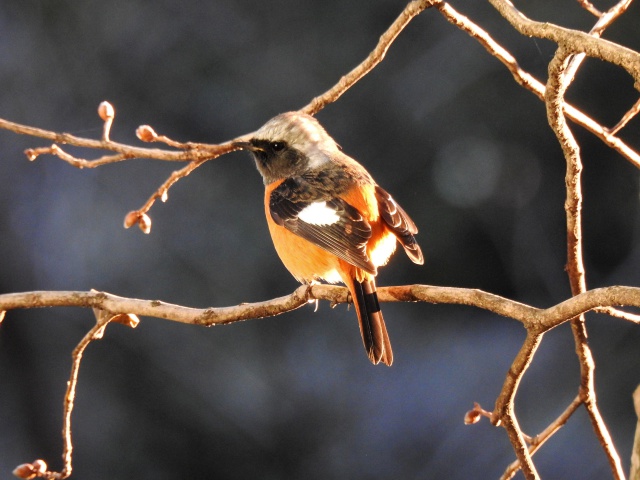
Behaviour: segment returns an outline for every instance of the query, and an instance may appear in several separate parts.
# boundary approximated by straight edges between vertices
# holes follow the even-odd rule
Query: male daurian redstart
[[[356,309],[363,342],[371,363],[392,365],[393,353],[377,297],[375,279],[377,267],[385,265],[399,242],[413,263],[423,264],[423,254],[414,237],[417,227],[406,213],[385,190],[378,186],[363,166],[345,154],[314,117],[298,112],[289,112],[274,117],[257,131],[248,142],[236,142],[234,146],[251,151],[265,184],[265,211],[268,225],[275,248],[284,265],[298,281],[307,284],[321,279],[331,283],[342,282],[348,287]]]

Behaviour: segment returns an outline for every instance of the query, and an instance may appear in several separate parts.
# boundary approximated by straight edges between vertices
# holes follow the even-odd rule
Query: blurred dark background
[[[485,422],[463,426],[463,416],[475,401],[490,410],[525,333],[517,322],[468,307],[422,304],[383,305],[396,359],[392,368],[371,366],[363,351],[354,311],[322,303],[277,317],[206,329],[146,318],[135,331],[116,324],[86,350],[73,420],[75,479],[268,479],[497,478],[514,457],[504,431]],[[256,1],[23,0],[0,2],[0,117],[21,123],[98,139],[102,131],[96,108],[103,99],[112,102],[117,112],[112,139],[139,145],[133,131],[143,123],[177,140],[215,143],[254,130],[277,113],[302,107],[361,61],[405,5],[405,1]],[[418,283],[478,288],[540,307],[550,306],[570,296],[565,272],[564,161],[540,101],[515,83],[504,67],[434,10],[415,18],[391,48],[383,64],[317,116],[346,152],[359,159],[415,219],[427,263],[420,268],[399,253],[379,276],[379,285]],[[29,164],[22,151],[49,143],[0,130],[0,292],[98,289],[125,296],[162,300],[195,307],[224,306],[288,295],[297,285],[275,255],[263,216],[261,179],[246,153],[238,152],[208,163],[170,190],[168,203],[153,206],[151,235],[121,228],[125,213],[138,207],[178,165],[139,159],[94,170],[78,170],[50,156]],[[55,470],[61,467],[61,406],[73,348],[93,323],[91,311],[76,309],[10,311],[0,329],[0,478],[7,478],[17,464],[43,457]],[[585,260],[589,287],[640,283],[638,170],[577,126],[584,159]],[[640,380],[640,329],[620,320],[589,314],[588,325],[596,362],[600,406],[624,462],[628,466],[636,420],[630,396]],[[565,325],[548,333],[520,389],[516,409],[525,432],[538,434],[577,394],[579,379],[570,328]],[[608,465],[582,409],[535,457],[544,478],[609,478]],[[569,94],[571,101],[609,126],[638,98],[627,75],[603,62],[587,60]],[[554,44],[520,36],[484,2],[459,0],[452,5],[479,23],[515,54],[523,66],[544,81]],[[573,1],[553,1],[519,2],[531,17],[588,30],[595,20]],[[636,3],[604,36],[633,48],[640,49],[639,8]],[[639,146],[637,119],[620,134],[632,145]],[[90,158],[98,153],[70,148],[70,152]]]

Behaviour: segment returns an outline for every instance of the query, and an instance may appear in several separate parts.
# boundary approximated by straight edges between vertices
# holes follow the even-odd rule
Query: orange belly
[[[268,225],[275,248],[284,265],[295,278],[302,283],[309,283],[315,280],[324,280],[331,283],[336,283],[342,281],[338,271],[340,260],[332,254],[269,220]]]

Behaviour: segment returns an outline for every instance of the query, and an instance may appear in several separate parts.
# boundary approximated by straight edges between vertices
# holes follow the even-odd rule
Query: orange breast
[[[284,265],[295,278],[302,283],[309,283],[314,280],[322,279],[332,283],[343,281],[338,273],[339,259],[334,255],[278,225],[271,220],[269,212],[266,212],[270,233],[276,250]]]

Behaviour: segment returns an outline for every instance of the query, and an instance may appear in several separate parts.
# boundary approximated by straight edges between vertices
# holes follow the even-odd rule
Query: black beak
[[[253,143],[244,141],[237,141],[232,143],[233,146],[240,149],[247,150],[253,152],[259,151],[263,151],[263,149],[254,145]]]

